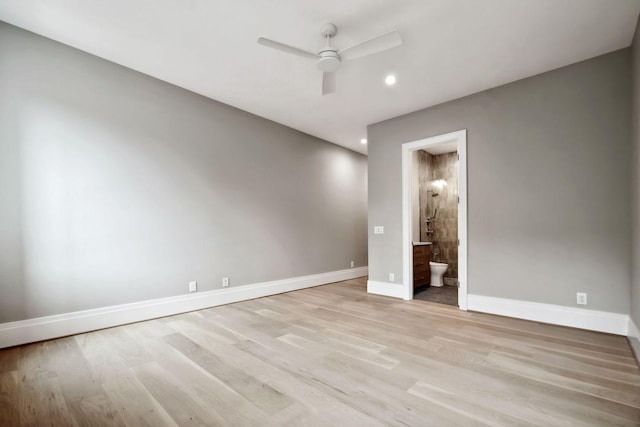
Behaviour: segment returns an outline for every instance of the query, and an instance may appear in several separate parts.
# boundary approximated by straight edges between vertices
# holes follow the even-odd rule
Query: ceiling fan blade
[[[299,56],[314,59],[318,56],[313,53],[291,46],[275,41],[263,37],[259,37],[257,40],[258,44],[272,48]]]
[[[398,31],[395,30],[390,32],[377,36],[365,41],[346,48],[338,52],[338,53],[342,59],[353,59],[374,54],[386,50],[396,47],[402,44],[402,39]]]
[[[335,93],[336,89],[336,77],[335,72],[323,72],[322,89],[322,95],[326,95],[328,94]]]

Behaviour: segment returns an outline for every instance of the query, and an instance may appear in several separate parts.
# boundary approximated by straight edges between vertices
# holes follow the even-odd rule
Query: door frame
[[[458,194],[459,198],[458,213],[458,237],[459,241],[458,256],[458,305],[461,310],[467,310],[468,279],[467,268],[468,249],[467,232],[467,129],[456,131],[402,144],[402,204],[403,226],[402,230],[403,240],[403,299],[408,300],[413,299],[413,255],[411,237],[412,239],[411,191],[412,179],[411,158],[414,151],[444,142],[457,141],[457,151],[459,156],[458,169]]]

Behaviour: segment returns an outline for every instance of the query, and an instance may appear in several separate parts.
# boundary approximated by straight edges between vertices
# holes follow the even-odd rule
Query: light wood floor
[[[341,426],[410,425],[417,426],[524,425],[547,426],[563,425],[640,426],[640,373],[625,338],[457,310],[452,307],[420,301],[405,302],[366,294],[364,278],[330,285],[0,351],[0,426],[89,426],[112,425],[142,426],[267,425]]]

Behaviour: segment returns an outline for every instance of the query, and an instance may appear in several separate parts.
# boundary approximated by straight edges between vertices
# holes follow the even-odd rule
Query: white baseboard
[[[640,367],[640,330],[629,315],[628,332],[628,338],[630,346],[637,362]]]
[[[65,336],[111,327],[227,304],[306,288],[365,276],[369,273],[367,266],[255,284],[232,288],[227,288],[119,305],[36,318],[0,324],[0,348],[7,347]]]
[[[394,297],[399,298],[403,298],[404,292],[404,287],[402,284],[385,282],[367,280],[367,292],[373,294]]]
[[[629,315],[607,312],[540,303],[468,294],[468,310],[547,323],[627,336],[629,329]]]
[[[629,316],[628,325],[628,336],[640,339],[640,330],[635,324],[631,317],[632,316]]]

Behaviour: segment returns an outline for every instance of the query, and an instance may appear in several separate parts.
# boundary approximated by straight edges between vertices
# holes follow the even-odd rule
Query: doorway
[[[414,242],[425,244],[433,230],[428,227],[438,215],[434,206],[424,208],[426,216],[420,224],[420,215],[416,214],[416,210],[414,204],[417,192],[416,181],[418,163],[415,159],[418,151],[437,153],[455,152],[457,159],[457,237],[457,274],[458,290],[457,294],[458,306],[462,311],[467,309],[467,158],[466,153],[467,143],[466,129],[402,144],[402,190],[403,234],[403,298],[408,301],[414,298]],[[430,191],[429,198],[438,193],[438,186],[447,185],[443,180],[434,180],[434,186]]]

